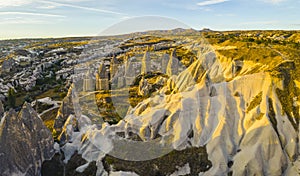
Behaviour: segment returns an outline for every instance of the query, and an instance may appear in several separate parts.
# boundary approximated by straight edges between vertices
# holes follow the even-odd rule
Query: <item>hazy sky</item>
[[[113,25],[115,26],[111,30],[119,28],[135,31],[143,24],[147,28],[171,28],[175,25],[185,24],[189,27],[197,29],[208,28],[215,30],[257,29],[300,29],[300,0],[0,0],[0,39],[9,38],[40,37],[84,36],[91,35],[96,35]],[[160,16],[172,19],[169,21],[157,22],[156,18],[139,18],[138,24],[131,23],[126,27],[116,24],[128,19],[142,16]],[[167,25],[170,23],[174,25]]]

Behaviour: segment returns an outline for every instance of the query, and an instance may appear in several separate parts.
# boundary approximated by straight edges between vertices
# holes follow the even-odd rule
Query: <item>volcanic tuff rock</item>
[[[107,69],[103,63],[102,63],[99,68],[97,73],[96,74],[96,90],[108,90],[109,88],[109,71],[108,73]]]
[[[161,65],[161,72],[164,74],[166,74],[167,70],[168,62],[169,64],[169,59],[170,59],[168,54],[165,53],[162,58]]]
[[[149,147],[148,143],[155,142],[163,149],[165,145],[172,149],[184,151],[190,149],[201,148],[203,153],[197,151],[198,156],[204,153],[208,158],[209,162],[203,162],[200,158],[201,163],[212,163],[199,166],[205,169],[195,171],[192,161],[180,166],[176,170],[195,175],[241,175],[297,175],[300,167],[299,156],[299,94],[299,87],[295,86],[294,62],[284,59],[272,58],[276,63],[274,67],[261,61],[246,57],[223,56],[221,51],[216,53],[210,48],[201,48],[202,44],[196,41],[194,45],[188,44],[187,48],[192,49],[193,63],[187,65],[185,70],[173,70],[190,58],[183,57],[183,49],[178,47],[169,57],[162,52],[158,55],[151,53],[151,65],[155,66],[156,56],[163,58],[161,72],[168,73],[169,77],[166,84],[160,84],[164,87],[156,90],[152,97],[143,100],[136,106],[128,111],[127,116],[116,125],[102,124],[96,124],[92,125],[88,118],[94,118],[91,113],[83,112],[91,109],[82,104],[82,114],[90,114],[86,119],[85,128],[80,128],[80,122],[83,118],[79,108],[74,108],[77,104],[76,94],[70,88],[68,96],[62,106],[55,124],[58,132],[62,131],[60,139],[65,145],[60,148],[64,155],[64,162],[70,162],[77,152],[88,162],[80,166],[76,165],[76,171],[82,171],[90,164],[98,166],[97,175],[108,174],[109,170],[104,170],[105,166],[102,162],[112,162],[111,166],[116,166],[114,161],[105,159],[105,155],[112,155],[116,158],[143,160],[161,150]],[[140,54],[125,60],[112,75],[118,79],[113,79],[112,83],[120,88],[131,83],[135,77],[141,73]],[[151,92],[154,79],[149,79],[150,74],[146,74],[145,79],[140,81],[138,89],[141,96]],[[199,53],[196,59],[196,51],[200,46]],[[188,41],[178,41],[179,45]],[[123,57],[118,56],[121,62]],[[90,99],[83,98],[85,102]],[[144,55],[145,60],[149,55]],[[177,71],[179,75],[172,73]],[[133,171],[126,167],[127,171]],[[266,60],[265,56],[260,57]],[[138,170],[134,171],[139,174]]]
[[[162,88],[165,83],[166,83],[167,79],[167,78],[161,76],[157,76],[152,83],[143,76],[139,82],[138,91],[138,95],[148,97],[153,93],[157,92],[160,88]]]
[[[10,72],[12,69],[15,62],[14,59],[6,59],[8,60],[4,60],[2,64],[2,70],[6,72]]]
[[[85,75],[85,77],[83,81],[83,91],[94,91],[95,89],[95,80],[93,78],[93,73],[89,72]]]
[[[63,127],[68,118],[71,114],[73,114],[77,117],[80,116],[80,113],[77,113],[80,111],[80,107],[77,107],[76,101],[77,100],[73,98],[76,96],[75,88],[74,90],[74,85],[71,85],[70,87],[67,95],[62,102],[62,103],[57,114],[54,125],[54,129],[57,135],[61,134]]]
[[[151,71],[151,60],[149,51],[146,51],[143,57],[142,61],[141,74],[146,74]]]
[[[166,74],[170,76],[175,75],[179,74],[178,73],[179,63],[179,61],[176,55],[176,50],[173,50],[170,56],[170,57],[166,70]]]
[[[138,135],[140,139],[146,143],[150,141],[158,140],[160,145],[169,146],[173,149],[182,150],[191,147],[206,147],[208,158],[212,162],[212,167],[201,175],[225,175],[231,172],[235,175],[260,175],[264,173],[268,175],[296,175],[299,168],[299,116],[297,112],[299,108],[294,106],[292,113],[287,109],[290,105],[283,101],[283,96],[288,92],[296,97],[292,71],[293,64],[289,61],[280,62],[276,67],[271,69],[267,66],[249,61],[237,61],[220,59],[210,48],[203,48],[199,53],[197,60],[177,76],[170,77],[166,85],[160,90],[158,94],[143,101],[134,108],[116,125],[103,124],[100,129],[95,126],[85,129],[84,144],[78,147],[80,152],[88,162],[96,161],[100,173],[102,168],[101,159],[108,153],[118,152],[118,141],[127,140],[129,146],[134,146],[129,139],[118,140],[118,137],[111,141],[111,136],[115,136],[119,133],[124,133],[125,137],[134,134]],[[145,159],[147,153],[143,147],[121,157],[133,159]],[[91,155],[91,150],[96,155]]]
[[[161,143],[165,144],[171,141],[172,147],[181,150],[191,146],[196,147],[206,146],[209,159],[212,163],[212,168],[202,175],[224,175],[231,171],[235,175],[259,175],[263,173],[270,175],[280,175],[284,173],[288,175],[296,175],[299,165],[299,153],[298,132],[299,118],[297,111],[292,115],[284,109],[279,92],[289,91],[292,95],[294,92],[288,86],[295,87],[288,70],[292,70],[292,64],[288,61],[279,64],[274,70],[280,70],[280,73],[269,72],[265,67],[261,66],[259,71],[255,71],[258,65],[248,63],[241,66],[240,71],[236,72],[236,64],[221,61],[211,52],[207,52],[204,56],[200,56],[193,64],[167,85],[166,89],[175,90],[169,95],[161,94],[145,100],[135,107],[115,128],[121,128],[126,133],[130,132],[138,134],[144,141],[150,141],[162,136]],[[233,77],[239,73],[240,77]],[[227,82],[229,78],[233,80]]]
[[[0,175],[5,176],[18,175],[40,175],[40,171],[42,162],[49,159],[54,155],[54,151],[53,147],[54,141],[51,133],[44,125],[37,113],[33,110],[29,104],[25,103],[21,111],[17,115],[14,110],[10,110],[1,121],[0,128],[0,161],[1,165],[0,170]]]

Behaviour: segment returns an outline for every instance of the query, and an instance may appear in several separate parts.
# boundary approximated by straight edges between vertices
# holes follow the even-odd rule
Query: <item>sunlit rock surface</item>
[[[134,108],[116,127],[122,129],[126,132],[130,131],[139,135],[142,140],[149,141],[161,136],[161,143],[167,143],[171,141],[173,148],[181,150],[190,146],[206,146],[209,159],[212,163],[212,168],[202,175],[224,175],[231,171],[236,175],[259,175],[263,173],[270,175],[280,175],[284,173],[297,173],[299,168],[295,166],[298,162],[298,132],[299,116],[289,117],[284,111],[277,92],[287,90],[288,80],[272,75],[275,73],[265,71],[264,66],[260,66],[260,71],[249,74],[257,65],[245,65],[240,72],[240,76],[232,77],[230,81],[224,81],[237,73],[235,72],[231,75],[230,71],[235,69],[226,66],[215,57],[213,53],[208,52],[178,76],[167,88],[174,91],[169,95],[163,94],[147,99]],[[279,67],[286,63],[280,63]],[[188,137],[192,134],[192,138]]]
[[[179,61],[176,55],[176,50],[173,50],[172,52],[169,60],[168,63],[166,70],[166,74],[170,76],[175,75],[179,74],[178,73],[179,63]]]
[[[296,86],[292,80],[292,75],[284,69],[290,70],[293,64],[289,61],[282,62],[270,71],[268,66],[249,62],[223,60],[217,57],[211,49],[207,48],[199,52],[198,60],[177,76],[170,77],[166,84],[156,96],[146,99],[140,103],[127,114],[125,118],[116,125],[103,124],[101,128],[94,125],[85,129],[83,143],[79,145],[78,150],[88,162],[97,161],[98,175],[105,173],[101,161],[106,154],[113,153],[122,140],[127,140],[127,146],[130,140],[113,137],[122,131],[128,137],[129,133],[138,135],[141,140],[148,146],[147,142],[156,140],[161,147],[168,146],[172,149],[181,150],[191,147],[206,147],[208,158],[212,163],[212,167],[208,171],[199,173],[201,175],[226,175],[230,172],[234,175],[293,175],[298,173],[299,167],[299,147],[298,133],[299,118],[297,114],[291,115],[284,109],[278,92],[293,91],[292,87]],[[145,152],[146,146],[122,157],[133,159],[137,157],[142,160],[146,156]]]
[[[145,74],[151,71],[151,60],[149,51],[146,51],[143,57],[142,62],[141,73],[144,74]]]
[[[121,171],[117,172],[112,172],[111,171],[110,176],[139,176],[135,173],[129,172],[124,172]]]
[[[54,143],[51,132],[45,127],[42,121],[36,112],[32,109],[30,105],[25,103],[21,111],[17,114],[14,110],[10,110],[1,121],[0,128],[0,161],[1,165],[0,170],[0,175],[5,176],[20,175],[40,175],[42,162],[49,159],[54,155],[54,151],[53,146]]]
[[[55,120],[54,127],[56,133],[59,134],[62,132],[63,127],[69,116],[69,115],[73,114],[77,116],[79,115],[76,112],[80,111],[80,107],[74,107],[74,104],[76,104],[74,99],[75,93],[71,87],[69,90],[67,95],[62,102],[62,103],[57,114],[57,116]],[[74,110],[76,109],[77,111]]]
[[[63,167],[73,166],[69,171],[73,174],[87,173],[92,167],[94,175],[107,175],[127,172],[142,175],[154,175],[160,173],[176,174],[209,175],[298,175],[300,167],[299,156],[299,82],[295,80],[297,76],[294,72],[296,62],[288,60],[277,55],[270,60],[272,64],[258,61],[270,57],[258,56],[258,60],[246,57],[250,52],[236,59],[233,46],[216,46],[217,50],[224,50],[233,56],[227,57],[198,41],[186,39],[175,43],[191,42],[184,46],[186,50],[171,44],[160,46],[169,49],[174,52],[150,53],[140,46],[136,47],[132,51],[116,57],[121,62],[112,69],[110,83],[116,90],[95,93],[88,88],[81,92],[72,86],[59,111],[54,126],[60,145],[56,151],[61,151],[59,160]],[[95,98],[101,94],[107,96],[107,102],[100,105],[107,106],[108,102],[113,104],[113,95],[125,96],[117,90],[133,84],[136,84],[137,94],[143,97],[136,106],[125,111],[126,116],[117,125],[111,125],[100,120],[95,120],[98,108],[95,104]],[[172,163],[178,159],[178,152],[183,152],[188,150],[195,156],[192,160],[177,164],[169,170],[160,171],[168,167],[155,159]],[[144,161],[150,161],[151,169],[152,173],[132,169]],[[146,74],[150,70],[161,72],[163,76],[150,78],[154,73]],[[93,83],[79,82],[82,86],[93,87]],[[183,55],[191,50],[191,54],[183,61]],[[194,161],[201,162],[196,170]],[[183,62],[186,68],[177,69]],[[131,165],[124,161],[132,161],[137,163]],[[73,163],[78,157],[81,162]],[[129,46],[121,46],[120,48],[128,49]],[[102,90],[97,82],[97,90]],[[243,51],[248,51],[249,47],[245,47]],[[101,75],[96,75],[97,81]],[[159,90],[153,85],[159,85]],[[121,107],[114,104],[116,109]],[[233,50],[226,51],[229,47]],[[155,166],[154,162],[160,163]],[[111,53],[109,57],[115,56]]]

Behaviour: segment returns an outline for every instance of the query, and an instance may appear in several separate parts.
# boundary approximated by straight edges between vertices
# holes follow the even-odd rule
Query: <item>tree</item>
[[[33,100],[34,99],[30,96],[29,92],[28,94],[26,94],[25,98],[24,96],[24,101],[28,102],[32,102]]]
[[[9,108],[14,108],[16,104],[16,97],[15,90],[12,88],[11,87],[8,91],[8,104]]]

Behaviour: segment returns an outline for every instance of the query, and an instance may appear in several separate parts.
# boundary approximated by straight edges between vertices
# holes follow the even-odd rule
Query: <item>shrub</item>
[[[15,108],[16,104],[16,96],[15,92],[13,88],[10,88],[8,91],[8,107],[11,108]]]

